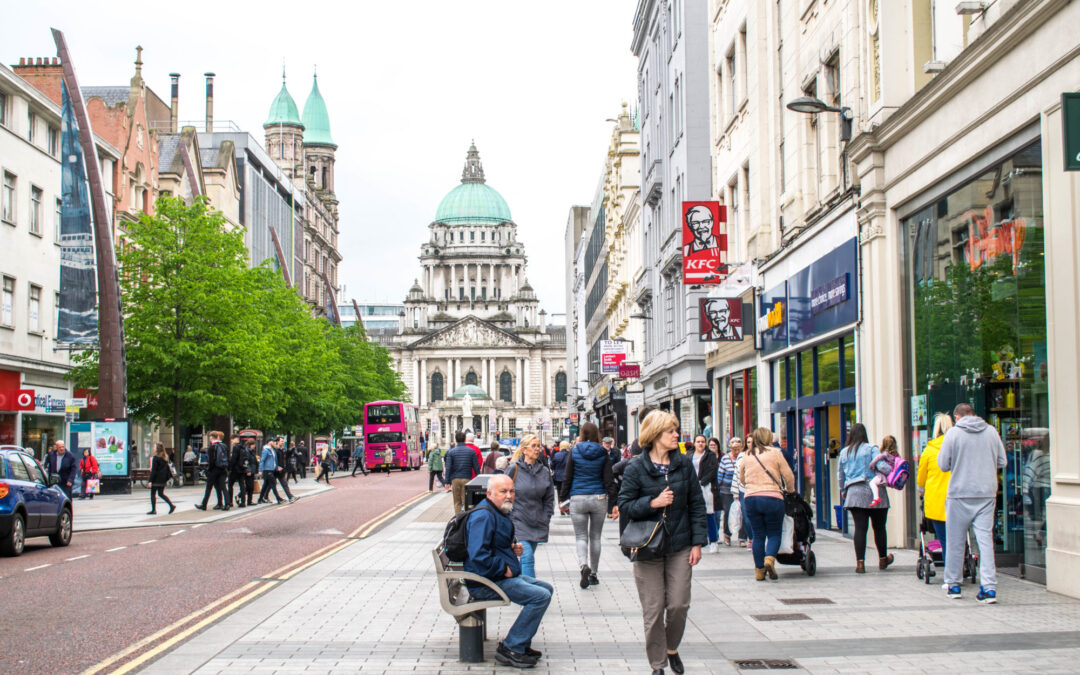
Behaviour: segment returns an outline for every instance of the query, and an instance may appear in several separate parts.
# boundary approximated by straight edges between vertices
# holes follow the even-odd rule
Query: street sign
[[[619,365],[618,373],[618,377],[626,379],[633,378],[640,378],[640,364],[629,364],[623,363]]]
[[[1063,144],[1064,150],[1064,171],[1080,171],[1080,93],[1062,93]]]
[[[619,371],[619,365],[627,358],[628,342],[620,340],[601,340],[601,374],[608,374],[617,375]]]

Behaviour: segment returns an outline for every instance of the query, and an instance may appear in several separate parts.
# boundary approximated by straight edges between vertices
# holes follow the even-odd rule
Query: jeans
[[[753,539],[752,525],[746,514],[746,498],[745,493],[740,493],[739,497],[738,497],[743,515],[742,524],[739,535],[739,540],[744,541],[748,539]]]
[[[286,475],[283,471],[280,470],[276,472],[275,476],[278,483],[283,489],[288,499],[293,499],[293,496],[288,486],[288,481]],[[277,494],[275,490],[275,495]]]
[[[938,540],[941,546],[942,558],[944,560],[947,550],[947,530],[945,521],[941,521],[927,518],[928,521],[933,527],[936,539]]]
[[[579,566],[589,565],[591,572],[596,573],[601,550],[601,533],[607,513],[607,495],[575,495],[570,498],[570,512],[575,536],[578,561]]]
[[[212,490],[215,494],[217,499],[217,506],[225,508],[229,506],[228,502],[224,502],[226,491],[226,472],[221,469],[213,468],[207,470],[207,476],[205,492],[201,503],[204,507],[208,504]]]
[[[713,513],[706,513],[707,520],[708,540],[711,544],[717,542],[719,538],[719,530],[717,520],[717,514]]]
[[[520,562],[522,569],[522,575],[535,578],[535,552],[541,542],[521,541],[523,552],[520,558]]]
[[[495,582],[512,602],[522,606],[522,610],[502,641],[505,647],[516,653],[524,653],[531,645],[532,639],[535,634],[551,600],[553,588],[550,584],[523,574],[517,577],[502,579]],[[497,594],[485,587],[470,589],[470,595],[477,599],[498,599]]]
[[[988,590],[995,589],[997,581],[992,530],[994,521],[995,498],[946,498],[946,521],[950,546],[946,551],[945,582],[950,585],[959,585],[962,580],[962,566],[965,549],[965,535],[970,525],[974,534],[979,551],[980,575],[980,585]]]
[[[764,567],[765,557],[769,556],[775,557],[780,547],[783,523],[785,514],[785,507],[783,499],[764,496],[750,496],[744,498],[745,506],[744,521],[748,520],[754,533],[752,547],[753,556],[756,570]]]
[[[887,548],[886,522],[889,509],[883,508],[851,508],[847,510],[851,513],[855,527],[853,541],[857,561],[863,561],[865,556],[866,538],[869,523],[873,528],[876,547],[880,558],[884,558],[888,555]]]
[[[278,503],[283,501],[277,490],[275,473],[272,471],[262,471],[263,480],[263,484],[260,496],[259,501],[263,501],[267,499],[271,491],[271,489]]]

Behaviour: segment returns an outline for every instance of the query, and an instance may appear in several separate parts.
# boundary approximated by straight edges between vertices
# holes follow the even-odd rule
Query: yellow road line
[[[277,577],[280,581],[285,581],[306,569],[331,556],[353,544],[356,540],[345,540],[338,543],[336,547],[319,556],[288,572]]]
[[[350,533],[349,538],[363,539],[370,535],[373,530],[408,507],[426,497],[430,493],[424,492],[406,501],[399,504],[373,521],[360,526]]]

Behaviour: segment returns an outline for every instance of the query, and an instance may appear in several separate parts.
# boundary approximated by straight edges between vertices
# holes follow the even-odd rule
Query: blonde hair
[[[764,427],[758,427],[751,435],[753,439],[753,445],[749,450],[751,454],[758,454],[759,451],[771,449],[772,437],[772,431]]]
[[[167,454],[166,449],[163,443],[159,442],[155,444],[154,456],[167,460]]]
[[[935,416],[933,428],[932,438],[936,438],[944,434],[954,426],[952,418],[948,413],[939,413]]]
[[[564,440],[560,442],[559,447],[562,450],[569,450],[570,448],[570,444],[569,442]]]
[[[652,446],[657,439],[665,432],[671,429],[677,429],[679,425],[679,420],[675,415],[669,412],[659,410],[655,410],[648,414],[642,422],[639,437],[639,445],[643,447],[648,446]]]

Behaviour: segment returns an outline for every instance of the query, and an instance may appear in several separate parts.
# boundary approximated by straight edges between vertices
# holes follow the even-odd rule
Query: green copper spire
[[[302,118],[302,122],[305,128],[304,139],[305,145],[323,145],[337,147],[331,137],[329,118],[325,102],[319,90],[317,82],[317,75],[314,75],[312,89],[305,103]]]
[[[282,88],[273,102],[271,106],[267,121],[265,122],[264,127],[282,124],[301,125],[300,117],[294,100],[289,93],[286,87],[284,69],[283,74]]]

